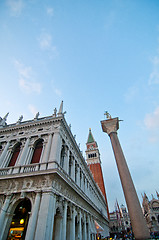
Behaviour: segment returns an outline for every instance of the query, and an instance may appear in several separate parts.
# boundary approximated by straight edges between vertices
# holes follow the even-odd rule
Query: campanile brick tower
[[[105,188],[103,176],[101,164],[100,155],[99,151],[98,146],[92,134],[91,129],[89,129],[89,133],[88,138],[86,145],[87,149],[85,152],[86,152],[86,158],[87,164],[89,168],[92,173],[93,177],[95,181],[99,187],[101,191],[102,192],[106,202],[107,208],[108,218],[109,216],[109,212],[107,200]]]

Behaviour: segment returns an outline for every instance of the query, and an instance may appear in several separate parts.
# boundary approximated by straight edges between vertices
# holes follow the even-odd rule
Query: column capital
[[[118,117],[114,118],[113,118],[106,120],[101,121],[102,128],[103,132],[105,132],[109,135],[111,135],[109,134],[113,132],[117,132],[117,131],[119,128],[119,121]]]

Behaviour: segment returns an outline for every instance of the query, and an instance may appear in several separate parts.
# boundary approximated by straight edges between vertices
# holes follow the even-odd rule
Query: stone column
[[[64,200],[64,206],[63,213],[63,217],[62,232],[62,239],[61,237],[62,240],[66,240],[66,234],[67,220],[67,202],[68,201]]]
[[[0,159],[0,167],[2,167],[4,162],[4,160],[6,156],[8,149],[10,145],[10,142],[6,142],[8,143],[6,144],[4,149],[1,154]]]
[[[71,169],[72,167],[71,172],[71,177],[73,180],[74,182],[75,180],[75,160],[73,156],[72,155],[71,163],[72,161]]]
[[[4,168],[8,166],[13,153],[12,154],[12,150],[10,149],[8,150],[3,162],[2,167]]]
[[[4,239],[4,235],[3,237],[5,228],[6,227],[4,223],[6,222],[5,219],[7,214],[8,214],[7,212],[9,205],[12,195],[7,195],[4,203],[2,207],[2,209],[0,215],[0,240]]]
[[[84,212],[84,219],[83,217],[84,223],[83,235],[83,239],[87,239],[87,235],[86,226],[86,216]]]
[[[32,212],[30,217],[27,229],[25,240],[34,240],[35,231],[36,227],[38,214],[39,210],[41,195],[41,194],[42,193],[38,192],[37,191],[34,204],[32,208]]]
[[[32,158],[34,151],[34,147],[32,146],[31,145],[28,151],[27,158],[26,157],[24,165],[27,165],[31,163]]]
[[[49,160],[49,158],[50,153],[52,138],[52,134],[50,134],[48,138],[48,140],[46,144],[45,151],[44,149],[44,154],[42,158],[42,161],[40,162],[44,162],[42,163],[50,161]]]
[[[52,240],[53,230],[54,220],[55,208],[56,198],[54,194],[50,191],[46,192],[43,192],[40,206],[40,210],[39,210],[37,226],[35,236],[35,240]]]
[[[77,165],[77,184],[80,188],[80,168],[78,164]]]
[[[82,232],[81,219],[81,210],[79,210],[79,219],[78,232],[78,239],[81,240],[82,240]]]
[[[25,163],[26,157],[27,159],[27,154],[29,150],[29,145],[30,139],[29,137],[26,141],[23,149],[19,160],[17,165],[24,165]]]
[[[49,162],[57,162],[60,166],[60,159],[61,151],[62,141],[59,131],[55,131],[57,132],[54,132],[53,137],[51,148],[50,156],[49,158]],[[51,164],[49,164],[50,166],[51,168]]]
[[[67,173],[68,175],[69,173],[69,156],[70,152],[68,147],[66,146],[65,152],[66,150],[65,164],[65,170]]]
[[[144,218],[140,204],[138,198],[132,179],[124,156],[117,134],[117,130],[119,129],[119,122],[118,118],[115,118],[111,119],[105,120],[101,122],[103,131],[107,133],[109,135],[114,153],[119,174],[122,186],[130,217],[133,231],[136,240],[143,239],[149,239],[150,237],[149,231]]]
[[[52,139],[52,134],[50,134],[48,138],[48,142],[46,144],[45,151],[44,149],[44,154],[42,158],[42,162],[48,162],[49,158],[50,151],[51,147]]]
[[[89,217],[90,219],[89,215],[87,215],[88,229],[87,236],[87,240],[91,240],[90,235],[91,234],[90,231],[90,221]]]
[[[61,229],[62,225],[62,216],[58,215],[60,216],[56,216],[55,227],[55,233],[54,240],[61,240],[61,236],[63,229]]]
[[[73,206],[72,209],[72,216],[71,227],[71,231],[70,240],[75,240],[75,206]]]

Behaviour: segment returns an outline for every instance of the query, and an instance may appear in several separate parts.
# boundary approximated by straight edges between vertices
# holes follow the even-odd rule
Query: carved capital
[[[105,132],[109,135],[111,135],[109,134],[113,132],[117,132],[117,131],[119,128],[119,119],[117,118],[113,118],[111,119],[110,119],[102,121],[101,122],[103,132]]]

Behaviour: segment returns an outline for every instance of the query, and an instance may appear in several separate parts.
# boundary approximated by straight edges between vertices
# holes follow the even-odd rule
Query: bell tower
[[[97,143],[96,142],[92,134],[91,129],[89,129],[89,133],[88,138],[86,145],[87,149],[85,152],[86,152],[86,158],[87,164],[92,174],[95,181],[99,187],[101,191],[102,192],[106,202],[107,208],[108,218],[109,216],[109,212],[107,200],[105,188],[103,176],[101,164],[100,154]]]

